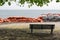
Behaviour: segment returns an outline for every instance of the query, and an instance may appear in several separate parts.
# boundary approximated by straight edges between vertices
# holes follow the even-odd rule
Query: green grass
[[[31,34],[29,29],[0,29],[0,40],[60,40],[60,34],[59,31],[55,31],[53,35],[52,35],[49,33],[50,31],[46,31],[45,32],[41,30],[41,31],[38,31],[38,30],[37,31],[34,31],[34,33],[32,34]],[[37,31],[38,31],[38,32]]]

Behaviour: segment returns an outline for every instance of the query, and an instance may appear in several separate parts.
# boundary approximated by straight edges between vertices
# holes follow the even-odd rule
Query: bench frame
[[[53,30],[55,26],[54,24],[30,24],[31,33],[33,33],[33,29],[51,29],[51,30],[50,34],[53,34]]]

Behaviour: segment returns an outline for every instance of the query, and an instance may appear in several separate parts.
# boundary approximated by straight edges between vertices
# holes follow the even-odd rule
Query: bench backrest
[[[30,29],[54,29],[54,26],[56,25],[52,24],[30,24]]]

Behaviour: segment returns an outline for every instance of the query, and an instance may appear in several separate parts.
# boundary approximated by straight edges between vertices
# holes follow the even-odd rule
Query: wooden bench
[[[55,26],[54,24],[30,24],[31,33],[33,33],[33,29],[51,29],[51,34],[53,34],[53,30]]]

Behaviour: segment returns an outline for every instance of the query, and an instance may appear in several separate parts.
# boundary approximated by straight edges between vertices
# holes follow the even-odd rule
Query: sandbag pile
[[[25,17],[17,16],[9,17],[4,19],[0,18],[0,23],[2,23],[9,22],[7,23],[16,22],[23,22],[27,23],[36,22],[60,22],[60,14],[56,13],[56,14],[47,13],[49,14],[41,14],[39,17],[35,18]]]
[[[31,22],[42,22],[43,20],[42,19],[38,17],[39,18],[34,18],[22,17],[7,17],[9,18],[3,19],[3,22],[9,22],[7,23],[14,22],[28,22],[26,23]]]
[[[40,16],[37,18],[38,22],[43,22],[43,18],[44,17]]]

